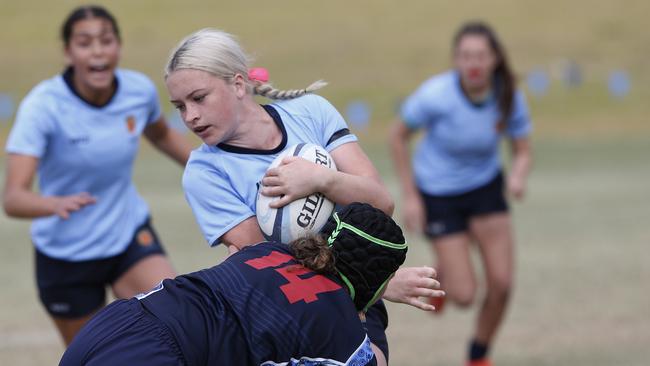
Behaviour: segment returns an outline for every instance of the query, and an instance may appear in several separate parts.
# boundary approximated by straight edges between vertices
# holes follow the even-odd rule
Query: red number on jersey
[[[302,266],[294,264],[273,269],[290,282],[279,287],[287,298],[288,301],[292,304],[298,301],[303,300],[308,303],[318,300],[317,294],[338,290],[342,287],[324,276],[317,274],[308,278],[301,278],[299,276],[314,272]],[[293,257],[273,250],[269,255],[244,262],[254,268],[259,270],[271,267],[277,267],[294,259]]]

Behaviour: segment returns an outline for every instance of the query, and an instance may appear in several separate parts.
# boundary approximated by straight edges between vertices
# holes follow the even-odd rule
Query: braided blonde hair
[[[241,75],[248,85],[247,89],[251,93],[273,99],[291,99],[296,98],[324,87],[327,83],[321,80],[316,81],[303,89],[284,90],[276,89],[269,83],[250,79],[248,75],[249,66],[252,60],[244,51],[233,35],[217,29],[204,28],[186,37],[173,49],[165,68],[165,79],[174,71],[182,69],[196,69],[210,73],[230,83],[237,74]]]

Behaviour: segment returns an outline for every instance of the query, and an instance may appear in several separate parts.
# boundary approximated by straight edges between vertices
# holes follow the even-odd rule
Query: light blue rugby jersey
[[[62,74],[41,82],[22,101],[6,146],[6,152],[36,157],[40,159],[38,169],[38,183],[41,194],[45,196],[59,196],[76,194],[85,191],[97,198],[97,202],[71,214],[69,219],[64,220],[54,215],[33,220],[31,231],[33,242],[38,250],[51,257],[72,261],[106,258],[123,252],[130,242],[137,227],[144,223],[149,214],[149,209],[137,192],[132,180],[132,167],[138,151],[140,137],[146,125],[159,119],[161,114],[157,91],[152,81],[142,74],[134,71],[118,69],[116,73],[117,89],[109,103],[102,107],[92,106],[80,98],[68,85]]]
[[[402,105],[401,118],[410,129],[425,129],[425,135],[416,148],[413,158],[413,167],[416,185],[427,194],[444,196],[461,194],[486,184],[494,178],[502,168],[499,150],[500,137],[504,133],[514,139],[524,138],[530,133],[531,123],[524,95],[519,90],[515,93],[512,111],[504,130],[500,132],[498,126],[500,114],[495,98],[491,98],[480,105],[472,104],[461,89],[460,77],[457,71],[450,71],[431,78],[423,83]]]
[[[183,176],[183,186],[186,198],[208,243],[213,246],[219,244],[221,236],[246,219],[255,215],[255,208],[258,183],[264,175],[268,167],[278,154],[286,148],[299,143],[312,143],[325,147],[329,153],[345,143],[357,141],[356,136],[350,133],[342,116],[326,99],[316,95],[309,94],[298,98],[284,101],[278,101],[264,107],[282,131],[282,142],[274,150],[258,150],[242,148],[221,144],[217,146],[209,146],[204,144],[192,152]]]

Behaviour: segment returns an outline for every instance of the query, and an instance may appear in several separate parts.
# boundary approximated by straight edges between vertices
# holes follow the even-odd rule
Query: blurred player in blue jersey
[[[183,175],[183,185],[186,197],[208,243],[213,246],[224,243],[231,252],[264,240],[255,216],[255,207],[259,181],[263,183],[260,193],[269,196],[283,196],[271,205],[277,207],[319,191],[336,203],[341,205],[356,201],[369,203],[388,214],[393,212],[393,200],[375,168],[348,129],[344,119],[326,99],[309,93],[323,85],[320,81],[302,90],[281,91],[268,84],[268,75],[258,69],[249,70],[249,59],[232,35],[217,30],[205,29],[186,37],[172,52],[166,68],[166,83],[172,103],[177,107],[185,123],[205,143],[192,153]],[[437,295],[434,286],[435,270],[429,267],[400,269],[388,286],[384,299],[406,303],[428,310],[434,308],[420,297]],[[280,166],[266,172],[270,164],[283,149],[298,143],[313,143],[324,147],[334,159],[338,172],[296,157],[287,157]],[[382,301],[368,311],[368,329],[371,340],[378,345],[386,356],[388,352],[385,331],[388,317]],[[274,99],[272,104],[262,106],[255,101],[254,94]]]
[[[531,159],[529,136],[531,125],[527,107],[523,94],[518,91],[503,48],[492,30],[484,23],[468,23],[460,29],[454,40],[454,57],[455,69],[433,77],[423,83],[403,104],[400,121],[394,125],[391,134],[391,144],[396,168],[402,182],[405,224],[407,228],[425,232],[433,240],[443,288],[451,300],[462,306],[471,305],[477,288],[469,253],[470,242],[475,239],[481,251],[487,280],[487,292],[480,311],[477,328],[469,352],[470,365],[488,365],[487,351],[505,311],[513,277],[513,239],[510,216],[504,195],[504,188],[517,200],[524,196]],[[505,136],[511,141],[513,160],[510,174],[504,179],[499,151],[500,139]],[[425,135],[415,151],[411,169],[407,144],[414,131],[425,129]],[[438,301],[437,306],[440,310],[442,303]]]
[[[376,365],[377,361],[363,323],[365,311],[381,296],[387,282],[405,259],[407,246],[401,230],[389,216],[367,204],[353,203],[331,217],[319,235],[298,239],[288,245],[271,242],[265,242],[243,248],[215,267],[164,281],[152,291],[133,299],[116,301],[93,318],[69,347],[61,361],[61,365],[349,365]]]
[[[10,217],[34,218],[31,230],[32,241],[36,248],[36,273],[40,299],[57,326],[66,344],[91,315],[105,304],[105,285],[111,285],[116,298],[126,298],[150,288],[161,280],[175,275],[149,221],[149,209],[132,184],[132,169],[142,134],[161,151],[182,165],[187,161],[191,148],[181,135],[168,128],[161,112],[156,88],[148,78],[138,72],[117,68],[121,50],[120,34],[115,19],[105,8],[94,6],[84,6],[74,10],[63,24],[62,33],[65,56],[68,66],[64,73],[39,83],[22,101],[6,146],[8,155],[6,181],[4,192],[4,209]],[[32,190],[33,179],[38,172],[38,192]]]

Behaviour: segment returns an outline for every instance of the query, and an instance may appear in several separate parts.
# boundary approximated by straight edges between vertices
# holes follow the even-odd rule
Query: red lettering
[[[273,250],[270,254],[259,258],[249,260],[245,262],[245,263],[254,268],[259,270],[271,267],[276,267],[280,265],[295,259],[289,255],[281,253]]]
[[[298,301],[302,300],[308,303],[318,300],[317,294],[339,290],[341,286],[322,275],[316,274],[308,278],[301,278],[300,276],[312,273],[314,272],[298,264],[295,264],[273,269],[290,282],[279,287],[284,294],[288,301],[292,304]],[[262,257],[246,261],[245,263],[254,268],[259,270],[282,265],[294,259],[293,257],[273,250],[269,255]]]
[[[290,303],[292,304],[300,300],[303,300],[308,303],[318,300],[316,294],[339,290],[341,286],[322,275],[317,274],[311,277],[304,279],[298,276],[311,273],[312,271],[300,265],[294,265],[276,269],[282,275],[290,282],[280,287]]]

